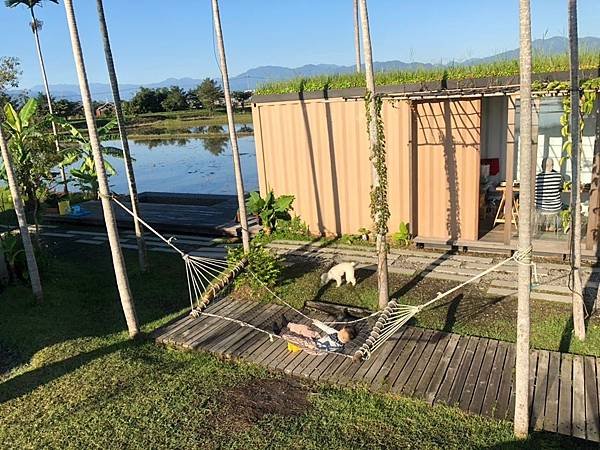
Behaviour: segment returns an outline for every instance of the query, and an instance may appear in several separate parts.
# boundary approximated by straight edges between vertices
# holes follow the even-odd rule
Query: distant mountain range
[[[257,85],[271,81],[281,81],[299,77],[306,77],[318,75],[328,75],[354,72],[354,65],[344,66],[329,64],[309,64],[295,68],[291,68],[279,66],[264,66],[253,68],[237,76],[230,79],[231,89],[236,90],[254,90]],[[140,87],[154,88],[167,87],[175,85],[187,90],[195,87],[203,80],[191,78],[170,78],[160,82],[140,85],[134,84],[124,84],[120,85],[122,97],[129,100]],[[534,40],[532,44],[535,53],[550,54],[564,53],[568,51],[568,39],[564,37],[551,37],[553,38]],[[444,65],[415,62],[408,63],[396,60],[374,63],[375,71],[400,70],[412,70],[439,67]],[[474,65],[501,60],[514,59],[518,58],[519,50],[515,49],[486,57],[469,59],[461,62],[454,62],[449,64]],[[51,90],[54,97],[75,100],[80,100],[79,89],[78,85],[64,84],[51,85]],[[110,85],[100,83],[91,83],[90,88],[94,99],[100,101],[111,101]],[[580,50],[600,51],[600,38],[594,37],[585,37],[580,39]],[[32,93],[40,92],[44,89],[40,84],[26,90]],[[22,91],[12,91],[13,95]]]

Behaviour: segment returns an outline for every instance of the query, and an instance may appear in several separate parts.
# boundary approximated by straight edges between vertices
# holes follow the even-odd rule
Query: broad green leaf
[[[36,111],[38,106],[38,102],[31,97],[21,109],[19,113],[19,117],[21,121],[23,129],[29,125],[29,121]]]
[[[12,105],[13,104],[7,103],[4,107],[5,121],[14,131],[19,132],[21,131],[21,122],[19,116]]]

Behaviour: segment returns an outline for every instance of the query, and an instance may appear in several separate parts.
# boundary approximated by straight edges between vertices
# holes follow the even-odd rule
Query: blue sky
[[[518,47],[518,0],[368,0],[375,60],[382,61],[396,59],[406,61],[438,62],[484,56]],[[221,0],[221,11],[231,76],[236,75],[250,68],[262,65],[278,65],[294,67],[309,63],[329,63],[349,65],[353,63],[353,24],[351,0]],[[213,49],[210,1],[104,0],[120,83],[148,83],[161,81],[167,78],[216,76],[218,72]],[[63,4],[59,6],[51,3],[37,9],[38,17],[43,20],[42,43],[46,57],[50,83],[76,83]],[[21,59],[23,71],[21,86],[27,88],[41,82],[26,8],[9,9],[0,4],[0,21],[3,37],[0,44],[0,56],[16,56]],[[94,0],[74,0],[90,82],[103,82],[107,80]],[[533,38],[566,36],[566,0],[532,0]],[[579,0],[580,36],[599,36],[600,4],[599,0]]]

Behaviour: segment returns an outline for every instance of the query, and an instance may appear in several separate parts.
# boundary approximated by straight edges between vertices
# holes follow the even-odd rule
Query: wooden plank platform
[[[327,383],[366,387],[374,392],[389,393],[422,399],[431,404],[441,403],[456,406],[472,414],[511,420],[514,413],[514,380],[515,344],[480,337],[466,336],[414,327],[405,327],[383,345],[369,360],[356,363],[349,357],[356,345],[344,350],[349,354],[310,355],[304,352],[293,353],[288,351],[286,342],[255,329],[213,317],[203,316],[196,318],[185,316],[167,325],[155,333],[156,342],[194,350],[210,352],[223,357],[241,359],[290,375]],[[575,355],[534,349],[531,353],[530,376],[530,400],[531,428],[573,436],[600,443],[600,358]],[[207,312],[245,321],[266,332],[271,332],[273,322],[278,321],[284,312],[290,321],[308,323],[306,319],[279,305],[224,299],[209,305]],[[310,316],[324,321],[331,320],[323,311],[311,311]],[[366,335],[366,327],[359,331],[359,338]]]
[[[184,194],[146,192],[139,195],[141,215],[148,223],[161,232],[173,232],[189,234],[222,235],[235,235],[238,227],[235,221],[238,204],[237,197],[232,195]],[[43,216],[47,222],[71,225],[100,226],[104,224],[100,200],[86,201],[81,206],[88,211],[89,215],[81,217],[61,216],[54,213],[48,213]],[[120,228],[133,229],[133,218],[119,207],[115,205],[114,209],[117,223]],[[127,207],[131,208],[130,202],[124,198],[123,202]]]

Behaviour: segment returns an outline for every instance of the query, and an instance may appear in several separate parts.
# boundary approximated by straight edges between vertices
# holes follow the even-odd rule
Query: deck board
[[[563,354],[561,357],[560,380],[559,408],[557,429],[558,433],[571,435],[572,398],[572,370],[573,366],[572,361],[572,356],[568,354]]]
[[[535,382],[533,400],[533,404],[531,412],[531,424],[534,430],[543,430],[543,420],[544,422],[547,395],[549,360],[549,351],[538,351],[538,361]]]
[[[546,394],[546,404],[544,418],[543,429],[548,431],[557,432],[559,394],[560,384],[560,353],[556,352],[550,352],[548,367],[548,374]]]
[[[490,375],[486,389],[484,399],[479,414],[490,417],[492,417],[494,410],[496,407],[502,374],[503,369],[506,362],[506,358],[509,344],[502,342],[498,342],[498,344],[492,365]]]
[[[492,374],[493,363],[495,359],[498,348],[498,341],[489,341],[488,345],[485,352],[478,375],[476,379],[472,397],[468,410],[475,414],[481,414],[483,404]]]
[[[248,361],[278,372],[326,383],[366,387],[372,391],[397,393],[403,396],[419,398],[431,404],[443,403],[457,406],[470,413],[511,420],[514,413],[515,344],[480,337],[466,336],[409,326],[404,327],[382,345],[368,360],[356,363],[350,358],[353,347],[346,348],[346,353],[313,355],[305,352],[290,352],[286,342],[276,336],[270,340],[271,324],[285,312],[290,321],[309,323],[308,319],[279,305],[224,299],[211,304],[205,311],[251,323],[255,329],[206,315],[181,317],[152,334],[157,343],[182,347]],[[530,354],[530,396],[531,428],[570,435],[596,442],[600,442],[600,360],[594,357],[566,354],[542,350],[532,350]],[[311,311],[310,316],[323,321],[332,320],[324,313]]]

